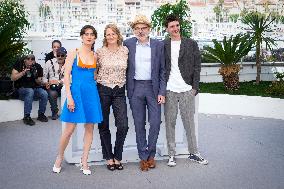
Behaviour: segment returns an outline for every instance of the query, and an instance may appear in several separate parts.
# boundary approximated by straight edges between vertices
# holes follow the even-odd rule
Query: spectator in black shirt
[[[18,61],[14,64],[11,76],[12,81],[15,81],[15,87],[17,88],[19,95],[19,99],[24,101],[24,115],[23,122],[29,126],[35,125],[35,122],[31,119],[30,115],[32,108],[32,104],[33,100],[39,100],[38,120],[42,122],[47,122],[48,120],[44,114],[45,112],[48,99],[48,95],[46,91],[41,87],[42,83],[43,71],[41,65],[35,62],[35,57],[32,53],[23,58]]]
[[[55,41],[52,41],[52,51],[47,54],[46,53],[45,61],[46,63],[49,59],[50,60],[54,58],[56,58],[56,53],[59,48],[63,46],[62,45],[61,41],[57,40],[53,40]]]

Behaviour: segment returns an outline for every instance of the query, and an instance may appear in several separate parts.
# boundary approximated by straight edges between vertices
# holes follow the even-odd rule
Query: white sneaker
[[[172,167],[176,166],[176,162],[174,156],[169,156],[168,162],[167,165],[171,167]]]

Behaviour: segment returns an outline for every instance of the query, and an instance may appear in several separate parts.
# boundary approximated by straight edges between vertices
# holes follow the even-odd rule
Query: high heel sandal
[[[115,164],[107,164],[107,169],[111,171],[114,171],[115,169]]]
[[[111,171],[114,171],[115,170],[115,166],[114,161],[113,159],[109,159],[108,161],[107,159],[107,169]],[[109,162],[112,162],[114,164],[109,164]]]
[[[52,169],[54,173],[60,173],[62,168],[60,165],[60,167],[56,167],[54,163],[53,168],[54,169]],[[55,158],[58,159],[58,158],[59,157]],[[62,159],[61,162],[62,164]]]
[[[80,159],[80,164],[81,168],[80,169],[83,173],[85,175],[91,175],[91,171],[89,169],[85,169],[83,168],[82,159]],[[89,168],[89,167],[88,166],[88,168]]]
[[[124,168],[122,164],[120,163],[118,164],[113,164],[115,165],[115,169],[119,170],[123,170]]]
[[[56,173],[60,173],[61,171],[61,167],[58,167],[58,169],[55,165],[55,163],[53,167],[53,172]]]

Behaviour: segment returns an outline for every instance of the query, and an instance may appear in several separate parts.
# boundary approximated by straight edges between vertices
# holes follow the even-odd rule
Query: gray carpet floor
[[[61,129],[59,121],[50,121],[46,123],[38,123],[33,127],[24,125],[21,120],[19,121],[0,123],[0,189],[79,189],[77,188],[92,189],[100,188],[107,189],[131,189],[158,188],[169,189],[182,188],[189,189],[193,188],[204,189],[284,189],[284,120],[270,119],[238,116],[220,115],[210,115],[200,114],[199,119],[199,148],[202,155],[209,160],[209,164],[206,166],[190,162],[185,158],[178,158],[176,167],[171,168],[166,166],[166,160],[158,161],[157,168],[146,172],[141,172],[138,168],[138,163],[129,163],[125,164],[125,170],[112,172],[108,171],[104,165],[92,165],[91,168],[95,173],[90,176],[84,176],[75,165],[64,163],[62,173],[57,174],[51,172],[58,144]]]

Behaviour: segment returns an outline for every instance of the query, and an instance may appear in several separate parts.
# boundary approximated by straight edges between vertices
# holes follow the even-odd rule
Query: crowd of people
[[[44,122],[49,121],[45,115],[46,105],[49,100],[52,114],[50,119],[57,120],[60,116],[61,121],[66,123],[59,142],[59,148],[53,168],[53,172],[60,173],[65,150],[76,127],[77,123],[84,123],[85,132],[84,137],[83,152],[80,163],[82,173],[89,176],[91,172],[87,162],[93,138],[94,124],[98,124],[103,157],[106,161],[106,168],[111,171],[124,169],[122,162],[123,147],[129,127],[127,114],[126,91],[132,113],[136,135],[137,150],[140,160],[139,167],[143,172],[156,167],[155,156],[161,121],[161,107],[164,103],[164,110],[167,144],[169,157],[167,165],[171,167],[176,166],[175,155],[175,131],[177,115],[179,108],[188,143],[189,160],[205,165],[209,163],[199,153],[197,145],[194,120],[195,106],[195,97],[198,93],[199,87],[201,64],[200,52],[196,41],[181,36],[180,20],[176,15],[170,14],[165,21],[165,28],[170,37],[162,41],[150,38],[151,22],[143,15],[137,15],[130,25],[135,37],[124,40],[116,24],[108,24],[105,28],[104,33],[103,46],[94,52],[93,47],[98,33],[92,25],[87,25],[82,28],[80,34],[82,45],[68,52],[57,39],[52,42],[52,51],[47,54],[44,65],[36,64],[34,55],[29,54],[15,64],[11,76],[18,90],[20,99],[24,101],[24,115],[23,122],[28,125],[36,125],[30,116],[33,100],[39,100],[38,120]],[[111,141],[110,124],[109,118],[111,106],[115,118],[116,134],[114,149]],[[57,103],[57,99],[60,95],[63,85],[66,95],[65,102],[60,112]],[[146,136],[146,112],[150,126],[148,136]]]

